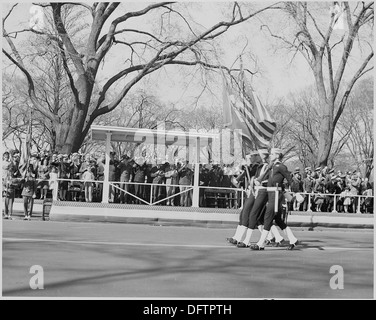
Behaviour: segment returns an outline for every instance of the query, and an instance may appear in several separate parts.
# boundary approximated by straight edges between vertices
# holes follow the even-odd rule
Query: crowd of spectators
[[[368,178],[362,177],[361,172],[357,170],[344,172],[326,167],[313,169],[307,166],[302,174],[299,168],[296,168],[292,174],[292,184],[290,188],[292,193],[295,194],[293,200],[290,204],[290,210],[297,211],[305,211],[310,210],[318,212],[330,212],[334,211],[348,213],[357,213],[359,208],[361,213],[373,213],[373,183],[369,182]]]
[[[171,164],[160,159],[154,159],[152,163],[147,163],[143,157],[130,158],[127,154],[117,158],[116,152],[110,152],[109,175],[110,186],[109,197],[109,203],[139,204],[150,201],[161,205],[182,206],[192,206],[192,191],[183,192],[193,185],[194,173],[194,166],[190,165],[188,161],[178,160]],[[69,155],[55,153],[51,155],[43,152],[31,154],[28,160],[28,176],[32,177],[36,183],[32,195],[33,199],[44,199],[52,194],[54,189],[58,189],[57,200],[66,201],[100,202],[102,198],[104,176],[105,152],[97,157],[91,154],[85,154],[73,153]],[[7,194],[9,198],[21,198],[25,182],[25,178],[20,167],[20,154],[17,150],[3,153],[3,195]],[[226,167],[221,167],[217,164],[200,165],[200,186],[235,188],[226,172]],[[203,192],[200,192],[200,206],[206,206]]]
[[[97,157],[91,154],[50,154],[43,152],[31,154],[25,168],[20,168],[20,153],[16,150],[3,153],[3,194],[6,204],[6,212],[16,198],[24,198],[25,209],[32,204],[33,199],[45,199],[55,193],[59,201],[102,202],[105,159],[105,152]],[[151,163],[146,162],[144,158],[140,157],[131,158],[127,155],[117,156],[116,152],[110,152],[109,175],[110,186],[109,195],[109,202],[129,204],[156,203],[160,205],[177,206],[192,206],[192,190],[186,191],[194,182],[194,167],[186,161],[177,160],[172,163],[156,159]],[[313,211],[333,211],[353,213],[357,212],[359,200],[361,212],[368,212],[373,204],[373,185],[357,171],[341,172],[326,168],[313,170],[307,167],[303,173],[297,167],[292,173],[293,182],[290,187],[294,197],[290,204],[290,210]],[[199,202],[200,207],[214,206],[209,192],[211,187],[213,195],[219,191],[212,188],[218,187],[230,189],[235,188],[247,188],[247,182],[244,165],[234,168],[217,164],[200,165],[199,185],[207,187],[207,191],[200,187]],[[222,190],[226,197],[218,197],[219,201],[215,203],[216,207],[241,207],[240,201],[242,197],[237,190],[236,201],[229,202],[224,200],[233,192]],[[367,196],[360,199],[356,195],[363,195]],[[333,194],[338,195],[335,202]]]

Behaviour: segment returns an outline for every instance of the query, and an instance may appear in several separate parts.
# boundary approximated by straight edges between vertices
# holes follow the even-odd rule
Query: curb
[[[50,209],[49,218],[52,221],[59,221],[112,223],[145,224],[163,226],[189,226],[211,228],[232,228],[238,225],[240,209],[201,208],[181,207],[151,206],[116,204],[63,202],[55,201]],[[288,226],[295,227],[313,228],[318,227],[337,228],[374,229],[374,218],[373,214],[347,214],[343,213],[303,212],[292,212],[288,217]],[[34,203],[33,216],[42,218],[43,206],[42,201]],[[14,202],[14,208],[15,216],[23,216],[23,204],[19,202]]]
[[[78,208],[74,203],[67,203],[55,202],[51,209],[50,216],[51,221],[78,221],[112,223],[145,224],[167,226],[197,226],[209,228],[232,228],[238,225],[240,210],[236,209],[195,208],[152,206],[108,204],[90,204],[82,205]],[[338,228],[374,229],[374,218],[372,214],[315,213],[299,212],[293,212],[288,217],[288,226],[297,227],[313,228],[317,227]],[[73,213],[78,209],[79,213]]]

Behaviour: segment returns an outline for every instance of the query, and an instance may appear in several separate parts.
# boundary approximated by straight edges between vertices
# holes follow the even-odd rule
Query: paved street
[[[224,238],[233,235],[234,229],[117,224],[38,221],[3,220],[3,296],[59,297],[184,298],[237,298],[294,298],[325,299],[360,298],[370,299],[374,297],[373,248],[373,230],[329,229],[316,229],[312,232],[302,228],[292,229],[302,242],[299,250],[288,251],[283,248],[269,248],[260,252],[237,248],[227,243]],[[29,282],[34,275],[29,269],[35,265],[42,266],[44,273],[44,289],[31,290]],[[333,265],[342,266],[344,273],[344,288],[335,290],[330,287],[331,278],[335,275],[329,271]],[[257,241],[259,234],[257,230],[252,240]]]

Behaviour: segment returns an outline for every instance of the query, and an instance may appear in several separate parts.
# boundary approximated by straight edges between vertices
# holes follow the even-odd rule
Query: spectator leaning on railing
[[[299,210],[302,203],[302,202],[297,200],[303,197],[299,194],[304,190],[303,182],[301,178],[300,169],[298,166],[293,173],[292,177],[292,181],[290,189],[295,194],[293,198],[292,205],[292,210],[297,211]]]
[[[351,177],[351,181],[349,182],[350,188],[350,193],[355,196],[360,195],[361,193],[361,181],[360,172],[359,174],[356,170],[352,173]],[[356,212],[358,207],[359,197],[353,197],[352,202],[352,212],[354,213]]]
[[[314,202],[316,206],[316,211],[320,212],[325,199],[324,195],[325,191],[325,182],[324,184],[325,178],[321,176],[316,180],[316,183],[314,189],[314,193],[316,193],[316,195],[314,197]]]
[[[71,158],[70,171],[70,177],[71,181],[70,190],[72,194],[72,200],[75,201],[79,200],[79,198],[82,188],[82,184],[79,180],[81,179],[80,167],[81,167],[79,155],[76,153],[74,153]]]
[[[112,183],[119,180],[118,179],[117,174],[119,162],[116,158],[116,152],[110,152],[109,172],[109,181]],[[116,188],[111,185],[109,187],[109,194],[110,192],[109,200],[110,202],[114,202],[116,201],[116,197],[118,193]]]
[[[178,172],[175,164],[171,164],[165,174],[167,189],[167,197],[171,197],[172,198],[167,199],[167,203],[166,203],[168,206],[175,205],[175,197],[172,197],[177,193],[176,191],[177,187],[176,186],[179,182],[177,178],[178,178]]]
[[[125,155],[123,155],[120,162],[118,167],[120,172],[120,188],[125,190],[121,192],[120,197],[120,203],[127,203],[130,199],[130,195],[129,197],[128,192],[130,192],[130,185],[129,183],[132,179],[134,173],[133,170],[133,161],[129,156]]]
[[[58,168],[58,175],[59,179],[69,179],[70,177],[70,167],[69,156],[66,154],[64,154],[61,159],[63,159],[59,162],[52,163],[52,165]],[[69,184],[67,180],[62,180],[58,183],[59,187],[59,199],[63,201],[67,201],[67,195]]]
[[[315,184],[314,173],[312,173],[312,171],[311,167],[307,167],[306,169],[305,167],[305,174],[306,176],[303,181],[303,192],[306,193],[304,196],[303,211],[307,211],[309,208],[311,211],[312,207],[312,202],[310,207],[308,207],[309,203],[309,195],[306,195],[313,193]]]
[[[47,197],[47,193],[49,188],[50,170],[49,163],[49,159],[46,155],[41,160],[39,165],[38,166],[38,183],[37,187],[40,191],[40,199],[46,199]]]
[[[146,162],[141,159],[142,158],[138,158],[135,160],[134,167],[134,180],[133,178],[134,183],[139,183],[134,185],[135,195],[139,198],[143,200],[147,200],[144,197],[145,191],[145,187],[144,182],[145,184],[146,170]],[[134,203],[141,204],[142,204],[142,201],[141,201],[136,198]]]
[[[181,167],[178,171],[179,175],[179,183],[181,192],[183,192],[181,195],[181,206],[187,207],[191,206],[191,193],[190,191],[186,191],[192,184],[193,172],[189,167],[188,161],[184,162]]]

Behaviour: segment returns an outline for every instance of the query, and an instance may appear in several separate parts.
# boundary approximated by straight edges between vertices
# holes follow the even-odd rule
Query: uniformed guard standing
[[[264,228],[257,244],[251,246],[251,250],[264,250],[266,240],[274,221],[286,234],[290,242],[288,250],[292,250],[298,243],[298,239],[293,234],[290,228],[284,222],[281,215],[281,208],[283,197],[283,181],[286,179],[290,187],[292,179],[290,173],[285,165],[280,162],[283,157],[281,149],[273,148],[271,151],[271,157],[270,159],[272,166],[267,185],[268,189],[268,202],[264,218]]]

